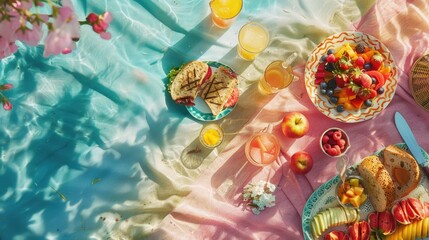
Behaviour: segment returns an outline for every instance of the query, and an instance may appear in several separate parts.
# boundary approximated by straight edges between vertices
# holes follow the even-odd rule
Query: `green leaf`
[[[177,75],[183,68],[186,64],[182,64],[181,66],[177,67],[173,67],[170,71],[167,76],[168,80],[167,85],[167,89],[170,94],[171,90],[171,85],[174,79]]]

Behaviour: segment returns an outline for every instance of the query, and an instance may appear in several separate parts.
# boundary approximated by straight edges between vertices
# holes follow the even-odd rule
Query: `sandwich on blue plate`
[[[176,103],[183,104],[189,106],[195,105],[194,100],[197,96],[200,88],[202,84],[209,80],[211,75],[211,69],[206,63],[198,61],[192,61],[180,67],[181,68],[171,70],[169,74],[170,82],[169,87],[168,87],[172,98]]]
[[[227,107],[232,107],[237,102],[238,98],[238,91],[237,86],[238,82],[236,74],[231,72],[227,69],[221,66],[212,74],[208,82],[203,86],[199,96],[203,99],[210,109],[213,115],[216,116],[224,109]]]

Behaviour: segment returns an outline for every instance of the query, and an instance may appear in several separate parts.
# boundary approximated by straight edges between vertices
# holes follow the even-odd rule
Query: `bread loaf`
[[[368,195],[371,203],[375,211],[382,212],[389,208],[395,199],[395,189],[393,181],[389,173],[385,168],[383,164],[377,156],[371,155],[372,156],[365,157],[362,161],[358,166],[357,169],[360,175],[364,180],[364,186],[367,190]]]
[[[386,147],[383,151],[383,164],[384,166],[391,176],[395,186],[396,198],[402,198],[408,194],[417,187],[420,181],[421,176],[420,169],[416,160],[409,153],[398,147],[394,145],[391,145]]]

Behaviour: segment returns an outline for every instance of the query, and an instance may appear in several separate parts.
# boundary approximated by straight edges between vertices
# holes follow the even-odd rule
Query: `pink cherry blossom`
[[[12,104],[4,97],[3,96],[2,101],[4,110],[8,111],[12,109]]]
[[[111,38],[111,34],[107,32],[109,25],[113,18],[112,14],[110,12],[106,12],[98,16],[94,13],[90,13],[86,18],[89,25],[91,25],[94,32],[98,33],[102,39],[108,40]]]
[[[12,88],[13,88],[13,84],[4,84],[0,85],[0,90],[4,90],[2,91],[7,90],[8,90]]]
[[[79,31],[80,27],[79,23],[75,16],[72,7],[65,6],[60,8],[58,12],[58,16],[54,20],[53,24],[54,30],[49,32],[45,42],[45,47],[44,56],[56,55],[62,53],[67,48],[66,52],[72,51],[75,47],[74,39],[79,39],[80,37]]]

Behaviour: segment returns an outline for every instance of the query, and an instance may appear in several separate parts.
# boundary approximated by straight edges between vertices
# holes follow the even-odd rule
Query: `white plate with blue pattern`
[[[195,118],[202,121],[215,121],[223,118],[229,114],[235,108],[236,104],[234,106],[227,108],[225,108],[217,115],[216,116],[212,114],[210,109],[201,97],[197,96],[194,100],[195,105],[193,106],[186,106],[187,109],[190,114]],[[203,61],[208,64],[211,69],[213,74],[220,66],[225,68],[232,73],[236,75],[235,71],[228,66],[224,64],[218,62],[212,61]]]
[[[329,180],[318,188],[313,193],[307,201],[304,207],[302,217],[302,226],[304,238],[306,240],[317,240],[312,236],[310,223],[312,219],[316,214],[325,209],[338,206],[340,205],[337,200],[336,195],[336,187],[340,180],[338,175]],[[425,189],[429,187],[429,180],[423,173],[422,175],[420,185],[407,196],[420,198],[422,200],[429,201],[429,196]],[[367,220],[367,216],[374,211],[370,201],[366,201],[360,208],[360,219],[363,220],[363,219]],[[395,144],[395,145],[405,150],[408,150],[407,145],[403,143]],[[348,172],[356,173],[357,164],[349,168]],[[346,225],[334,228],[342,231],[346,231]],[[381,157],[382,150],[380,150],[372,154]],[[425,159],[429,160],[429,155],[422,149]],[[332,228],[325,232],[326,233],[334,229]],[[319,238],[323,240],[323,235]]]

